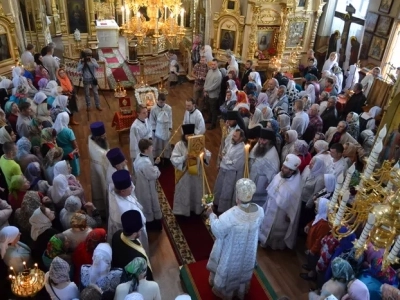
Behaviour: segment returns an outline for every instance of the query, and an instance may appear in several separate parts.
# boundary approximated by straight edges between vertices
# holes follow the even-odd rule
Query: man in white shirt
[[[138,110],[137,109],[138,116],[131,126],[130,131],[130,154],[133,163],[136,158],[140,153],[139,149],[138,144],[141,139],[148,139],[152,140],[152,128],[150,123],[148,119],[148,111],[146,107],[140,106]]]
[[[34,55],[33,57],[34,49],[34,45],[30,44],[28,44],[25,51],[22,53],[21,57],[21,61],[25,69],[30,70],[34,69]]]
[[[205,134],[206,129],[205,126],[205,122],[203,116],[199,110],[196,107],[194,100],[190,98],[190,99],[186,100],[186,110],[184,115],[183,124],[194,124],[195,126],[195,130],[194,134],[197,135]]]
[[[53,56],[54,51],[54,47],[50,46],[47,46],[47,53],[42,59],[43,66],[48,70],[49,74],[49,79],[52,80],[57,80],[56,75],[57,71],[59,67],[59,63],[57,59],[54,57]]]
[[[295,107],[295,116],[293,119],[292,125],[291,126],[291,130],[295,130],[298,134],[298,137],[301,138],[308,126],[309,122],[309,117],[307,113],[303,111],[304,107],[304,104],[302,100],[297,100],[296,99],[294,109]]]
[[[344,177],[347,170],[348,166],[346,161],[343,157],[344,148],[342,144],[338,143],[334,143],[330,148],[330,154],[333,160],[333,168],[334,174],[337,179],[341,173]]]

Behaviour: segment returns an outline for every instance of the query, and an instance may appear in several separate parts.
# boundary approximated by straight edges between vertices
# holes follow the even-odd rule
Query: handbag
[[[55,292],[52,285],[50,281],[49,280],[49,284],[52,291],[55,296],[58,300],[61,300]]]
[[[96,86],[98,85],[98,81],[96,77],[95,79],[95,77],[91,70],[87,65],[86,63],[85,65],[88,69],[93,78],[92,79],[92,85]]]

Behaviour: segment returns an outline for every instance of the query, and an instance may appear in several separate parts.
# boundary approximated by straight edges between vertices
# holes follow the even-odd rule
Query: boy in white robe
[[[148,223],[152,222],[151,227],[158,230],[162,230],[161,217],[162,219],[162,214],[158,197],[158,193],[156,187],[156,182],[161,173],[157,166],[153,165],[152,161],[149,157],[153,150],[152,141],[145,139],[139,140],[140,155],[136,157],[133,165],[136,177],[136,188],[137,186],[136,194],[139,202],[143,208],[142,210]],[[160,158],[156,157],[155,164],[160,163]]]
[[[135,159],[140,153],[138,146],[139,141],[142,139],[152,139],[152,128],[150,123],[148,119],[148,112],[146,107],[140,106],[137,111],[138,115],[136,119],[131,126],[130,131],[130,153],[132,161],[136,160]]]
[[[196,107],[193,99],[189,98],[191,99],[186,100],[186,110],[184,115],[183,124],[193,124],[195,125],[195,129],[194,133],[195,135],[199,135],[204,134],[206,130],[205,126],[205,122],[202,114]]]

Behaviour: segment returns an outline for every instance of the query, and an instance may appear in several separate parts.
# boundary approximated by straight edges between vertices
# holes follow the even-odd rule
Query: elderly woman
[[[261,92],[262,86],[261,78],[259,73],[257,72],[250,72],[249,77],[248,75],[249,81],[255,84],[257,89],[257,95]]]
[[[45,157],[48,151],[53,148],[57,147],[56,139],[57,135],[57,133],[55,129],[53,128],[43,128],[41,131],[41,141],[40,150],[42,157]]]
[[[73,113],[78,112],[78,109],[76,99],[76,94],[73,85],[64,68],[60,68],[57,72],[57,78],[59,82],[62,89],[62,94],[67,96],[68,98],[68,109],[69,109],[71,113],[70,118],[70,124],[73,125],[79,125],[79,123],[75,122],[73,118]]]
[[[13,78],[12,80],[14,88],[13,90],[13,94],[15,94],[19,86],[23,86],[27,89],[27,93],[29,97],[33,97],[37,91],[32,82],[33,81],[24,77],[24,73],[25,71],[23,67],[19,66],[13,68],[12,73]]]
[[[281,136],[285,136],[285,134],[290,128],[290,116],[285,113],[283,113],[278,115],[277,120],[279,123],[280,132],[279,132]]]
[[[102,228],[96,228],[89,233],[84,241],[79,244],[74,252],[72,256],[72,260],[74,267],[74,279],[75,283],[80,284],[80,277],[81,269],[82,265],[87,264],[91,265],[93,262],[93,256],[95,248],[101,243],[106,243],[106,231]]]
[[[53,123],[53,122],[50,115],[49,104],[48,106],[47,100],[48,96],[44,93],[42,92],[38,92],[33,99],[34,102],[37,106],[36,113],[36,117],[43,122],[43,121],[47,121]]]
[[[63,259],[59,257],[55,257],[51,263],[49,271],[45,275],[45,287],[51,299],[68,300],[73,299],[79,299],[79,290],[76,284],[70,281],[69,275],[70,269],[70,265]]]
[[[50,186],[47,181],[42,179],[41,177],[41,173],[42,171],[39,163],[37,162],[33,162],[28,165],[28,166],[24,174],[26,179],[30,182],[30,186],[29,190],[36,191],[37,191],[45,195],[46,195]]]
[[[240,91],[241,87],[241,84],[239,79],[235,70],[231,69],[230,71],[229,69],[228,75],[227,73],[229,80],[227,81],[231,80],[235,82],[236,86]]]
[[[301,174],[305,168],[310,164],[312,157],[308,150],[308,144],[303,140],[296,140],[296,141],[294,145],[294,154],[298,156],[300,158],[301,162],[301,163],[298,167],[298,168]]]
[[[59,147],[55,147],[47,151],[47,152],[43,160],[44,171],[45,177],[49,184],[51,185],[53,184],[54,174],[54,168],[55,164],[61,160],[63,158],[64,154],[63,150]]]
[[[116,290],[114,300],[124,300],[127,295],[133,292],[137,292],[141,294],[145,300],[161,300],[160,290],[158,284],[154,281],[149,281],[146,279],[147,271],[148,266],[146,260],[141,257],[137,257],[130,262],[124,269],[124,275],[126,274],[129,279],[129,282],[119,284]]]
[[[64,175],[60,174],[55,176],[53,180],[53,184],[49,191],[49,195],[57,207],[60,209],[64,207],[66,199],[70,196],[77,196],[81,201],[84,205],[84,190],[74,185],[69,185],[68,178]]]
[[[30,183],[26,178],[24,175],[13,175],[11,178],[10,186],[8,187],[9,189],[9,196],[8,201],[12,207],[14,211],[21,207],[22,202],[26,193],[29,189],[31,184]]]
[[[74,213],[81,212],[82,206],[82,202],[78,197],[74,196],[69,196],[66,200],[64,207],[60,213],[60,218],[61,224],[64,230],[71,228],[70,222],[72,217]],[[92,228],[100,227],[102,224],[101,216],[97,209],[95,208],[91,202],[87,202],[84,207],[87,212],[86,218],[88,226]]]
[[[1,80],[0,85],[0,106],[3,110],[4,109],[6,101],[8,100],[9,96],[9,89],[10,89],[12,85],[12,81],[6,78],[5,78]]]
[[[329,146],[327,142],[323,140],[317,140],[314,144],[314,150],[316,154],[314,157],[318,157],[322,159],[324,161],[325,165],[325,172],[328,174],[334,174],[333,163],[333,159],[329,152]]]
[[[296,131],[294,130],[287,130],[285,134],[285,144],[282,149],[281,156],[281,165],[285,160],[287,155],[290,154],[294,154],[295,152],[294,147],[296,140],[297,142],[298,135]]]
[[[359,116],[358,114],[354,112],[349,112],[346,117],[346,121],[348,125],[347,129],[347,133],[348,133],[356,140],[358,140],[360,132],[359,120]]]
[[[79,157],[79,153],[78,146],[74,132],[68,127],[69,121],[69,116],[67,112],[62,112],[57,115],[56,121],[53,127],[57,133],[57,138],[56,138],[58,146],[64,150],[64,157],[69,160],[72,168],[72,174],[79,177],[80,172]]]
[[[314,156],[316,154],[314,146],[315,142],[319,140],[325,140],[325,135],[323,133],[319,132],[315,133],[313,140],[310,141],[309,146],[309,151],[312,156]]]
[[[92,265],[83,265],[81,268],[81,272],[80,281],[82,287],[86,287],[91,284],[95,284],[101,288],[103,292],[115,292],[116,289],[120,281],[122,273],[122,269],[119,268],[115,269],[111,269],[112,253],[112,249],[108,243],[99,243],[93,253],[93,261]]]
[[[20,208],[15,211],[15,222],[24,234],[29,234],[31,230],[31,224],[27,220],[32,216],[33,212],[43,204],[48,205],[52,201],[47,197],[43,197],[43,195],[35,191],[27,191],[24,197]]]
[[[69,244],[69,248],[73,251],[76,249],[79,244],[85,240],[87,236],[92,230],[91,228],[87,226],[87,222],[86,215],[81,213],[74,213],[70,221],[71,228],[64,231],[63,233],[68,239],[70,243]]]
[[[31,143],[31,145],[32,149],[36,149],[40,148],[41,144],[41,131],[43,128],[42,121],[38,118],[34,117],[36,118],[32,118],[30,123],[29,134],[28,138]],[[37,154],[40,155],[40,153]]]
[[[319,112],[319,116],[320,115],[324,112],[328,105],[328,102],[330,95],[328,92],[322,91],[319,97],[319,101],[317,101],[320,106]]]
[[[20,241],[21,234],[18,228],[14,226],[6,226],[0,230],[0,251],[1,257],[4,262],[8,267],[12,267],[17,272],[22,272],[24,267],[22,263],[25,261],[28,266],[30,265],[31,255],[30,256],[31,251],[29,247]]]
[[[50,115],[54,123],[56,119],[58,114],[62,112],[67,112],[69,116],[71,113],[68,107],[68,96],[64,95],[58,95],[55,99],[53,103],[52,102],[52,107],[50,111]]]
[[[69,241],[67,237],[63,234],[62,233],[58,233],[58,234],[53,235],[50,239],[42,256],[42,260],[46,270],[48,270],[49,269],[52,262],[56,257],[59,257],[69,262],[71,261],[71,257],[69,253],[68,255],[69,249]]]
[[[265,127],[273,130],[275,134],[275,146],[277,150],[278,154],[280,155],[283,142],[282,136],[279,134],[280,130],[279,125],[277,121],[271,118],[266,122],[266,126]]]
[[[9,101],[7,101],[5,105],[5,111],[7,118],[8,121],[12,128],[14,133],[16,133],[16,125],[19,114],[19,109],[17,104],[13,102]]]
[[[33,162],[37,162],[40,164],[41,162],[39,158],[35,155],[31,154],[32,145],[30,141],[25,137],[22,137],[17,141],[16,146],[17,144],[17,149],[16,160],[20,166],[22,172],[26,172],[25,171],[29,163]]]

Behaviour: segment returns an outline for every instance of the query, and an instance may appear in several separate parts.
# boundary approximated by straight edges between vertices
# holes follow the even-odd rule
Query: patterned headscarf
[[[348,282],[354,278],[354,272],[350,264],[345,260],[339,257],[334,258],[331,263],[332,273],[332,278],[336,280],[344,280]]]
[[[131,279],[131,285],[129,291],[130,293],[136,290],[139,283],[139,276],[146,272],[147,272],[147,260],[141,257],[137,257],[125,266],[124,271],[130,281]]]
[[[22,201],[20,210],[15,214],[17,224],[19,224],[20,229],[25,232],[30,232],[31,228],[31,224],[27,221],[32,215],[35,210],[41,206],[41,199],[38,192],[36,191],[27,191],[24,196],[23,201]]]
[[[16,146],[17,144],[17,150],[16,159],[19,160],[25,156],[29,154],[32,146],[30,141],[26,137],[22,137],[17,141]]]
[[[46,88],[48,83],[49,83],[49,80],[45,78],[41,78],[38,82],[38,86],[40,90],[44,89]]]
[[[81,200],[76,196],[69,196],[66,200],[64,207],[67,212],[74,213],[80,210],[82,205]]]
[[[106,234],[107,236],[105,229],[101,228],[95,228],[89,233],[85,240],[86,247],[86,251],[89,253],[93,253],[98,244],[107,242],[106,241]]]
[[[68,263],[66,261],[59,257],[55,257],[51,263],[49,271],[49,279],[56,284],[62,283],[70,281],[69,277],[70,267]]]
[[[79,213],[74,213],[74,214],[71,218],[70,222],[71,228],[76,228],[82,230],[82,231],[86,229],[87,227],[87,219],[85,214]]]
[[[55,148],[50,149],[47,153],[43,161],[44,167],[47,168],[54,165],[54,161],[55,162],[61,159],[62,159],[64,153],[63,149],[59,147],[55,147]]]
[[[7,115],[11,114],[13,104],[15,103],[11,101],[7,101],[5,104],[5,111]]]
[[[358,114],[354,112],[350,112],[349,114],[351,114],[352,118],[351,116],[351,120],[348,123],[349,126],[359,125],[359,116]]]
[[[53,137],[54,139],[53,131],[56,131],[52,128],[44,128],[43,130],[42,128],[41,134],[42,144],[45,143],[53,143]]]
[[[268,95],[265,93],[261,93],[258,95],[257,102],[257,106],[262,104],[267,105],[269,105],[268,99]]]
[[[41,180],[41,171],[40,164],[37,162],[32,162],[30,163],[29,163],[26,169],[24,174],[27,180],[30,182],[31,186],[35,186],[38,181]]]
[[[302,155],[304,157],[308,152],[308,144],[303,140],[296,140],[294,144],[294,150],[295,150],[297,155]]]
[[[66,236],[61,233],[62,234],[57,234],[50,238],[49,243],[48,241],[47,247],[45,253],[48,257],[52,259],[66,252],[66,250],[64,246],[66,238]]]

